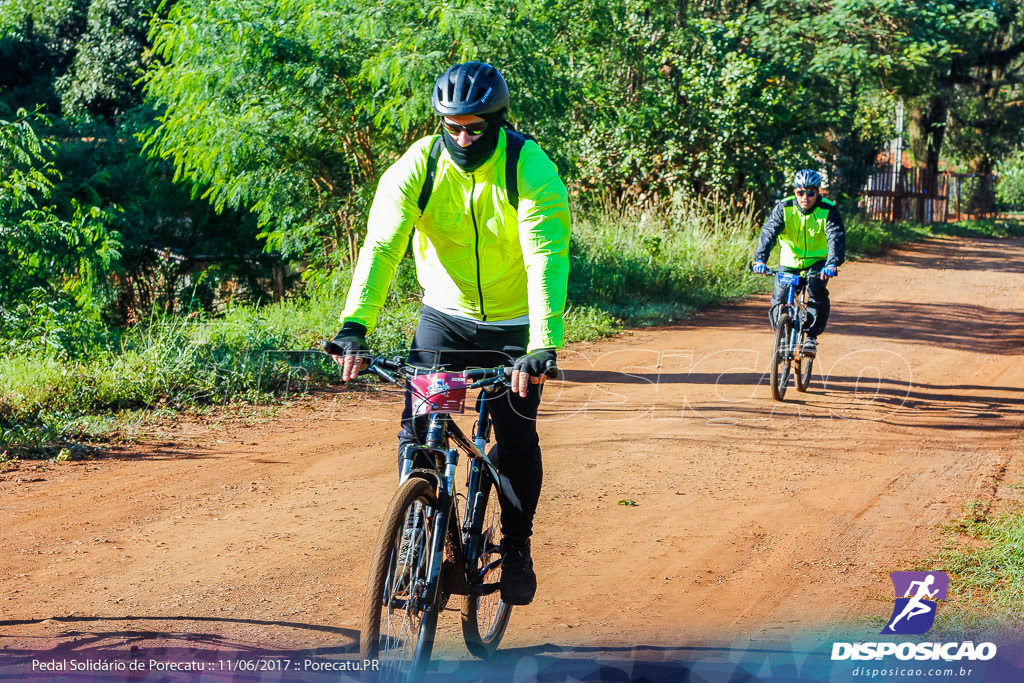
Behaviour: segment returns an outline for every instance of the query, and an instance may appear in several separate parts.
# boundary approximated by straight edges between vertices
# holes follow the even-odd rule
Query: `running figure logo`
[[[933,626],[938,601],[946,598],[949,582],[947,575],[939,570],[932,572],[894,572],[889,574],[894,586],[896,598],[892,616],[881,634],[923,634]]]

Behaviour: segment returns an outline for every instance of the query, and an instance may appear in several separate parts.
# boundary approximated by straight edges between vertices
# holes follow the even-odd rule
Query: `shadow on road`
[[[1024,247],[1024,239],[1018,238],[988,239],[973,238],[969,242],[957,241],[955,247],[945,240],[935,239],[909,245],[878,259],[879,263],[922,269],[940,269],[959,271],[985,271],[1015,273],[1024,273],[1024,262],[1010,255],[1011,249]]]
[[[939,348],[998,355],[1015,355],[1024,352],[1024,315],[1019,311],[1000,310],[977,304],[934,304],[887,302],[836,306],[826,335],[861,336],[921,343]]]
[[[791,385],[784,404],[773,401],[769,394],[767,373],[740,372],[651,374],[589,370],[569,370],[564,373],[564,382],[598,386],[582,401],[555,399],[542,407],[540,418],[550,420],[582,415],[590,419],[620,421],[631,419],[646,420],[655,415],[664,420],[675,411],[681,417],[704,417],[736,422],[767,419],[786,406],[805,407],[798,417],[809,419],[851,419],[892,422],[898,414],[900,422],[912,423],[926,421],[938,429],[1018,430],[1024,410],[1024,387],[920,383],[868,373],[861,375],[838,373],[823,376],[816,370],[807,393],[800,393]],[[649,386],[650,392],[624,394],[615,392],[617,386]],[[688,396],[685,389],[657,390],[660,385],[695,385],[694,396]]]
[[[298,622],[195,616],[59,616],[44,619],[0,620],[0,662],[10,665],[18,663],[19,658],[50,658],[71,656],[109,658],[164,655],[180,655],[184,653],[220,653],[231,652],[233,656],[244,657],[258,656],[267,657],[294,655],[295,650],[248,646],[238,638],[222,634],[239,626],[278,627],[291,630],[289,637],[291,641],[305,633],[320,633],[338,637],[344,644],[302,651],[310,655],[351,655],[358,651],[359,630]],[[42,626],[56,632],[51,635],[27,637],[11,630],[22,626]],[[31,641],[39,641],[41,648],[13,647],[5,644],[13,639],[20,644]],[[128,626],[138,623],[151,628],[121,628],[109,631],[100,628],[111,623]],[[181,629],[167,630],[158,627],[169,622],[181,623]],[[204,632],[200,626],[206,622],[216,633]]]

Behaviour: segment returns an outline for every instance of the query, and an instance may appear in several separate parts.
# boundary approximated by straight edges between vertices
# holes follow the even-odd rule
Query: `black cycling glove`
[[[540,377],[544,375],[549,368],[556,366],[556,353],[554,349],[538,349],[516,359],[513,364],[513,368],[518,371],[527,373],[530,377]]]
[[[369,349],[365,340],[367,329],[364,325],[350,321],[344,323],[341,330],[334,339],[328,342],[326,350],[333,355],[357,355]]]

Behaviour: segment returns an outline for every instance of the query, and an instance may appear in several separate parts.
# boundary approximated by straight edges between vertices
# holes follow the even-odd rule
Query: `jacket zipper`
[[[479,242],[479,232],[475,215],[474,206],[475,184],[475,175],[471,174],[471,183],[470,206],[471,214],[474,230],[474,249],[476,260],[476,267],[477,285],[481,317],[483,321],[487,320],[486,314],[484,309],[482,287],[480,265]]]
[[[802,230],[804,246],[803,253],[803,260],[805,261],[807,258],[807,233],[808,229],[806,219],[803,222]]]

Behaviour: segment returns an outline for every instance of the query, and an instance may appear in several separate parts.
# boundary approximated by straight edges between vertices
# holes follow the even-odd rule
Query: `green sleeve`
[[[358,257],[342,317],[342,323],[352,321],[364,325],[369,332],[375,327],[379,312],[384,303],[396,270],[407,249],[414,224],[420,215],[417,203],[426,169],[427,157],[432,138],[428,137],[415,142],[402,157],[384,172],[378,184],[369,214],[367,234]]]
[[[535,142],[529,141],[523,147],[518,167],[518,182],[520,190],[520,200],[518,210],[519,235],[527,276],[527,287],[530,323],[529,351],[541,348],[561,348],[564,344],[564,316],[570,262],[569,253],[571,220],[567,191],[557,172],[557,168]]]

